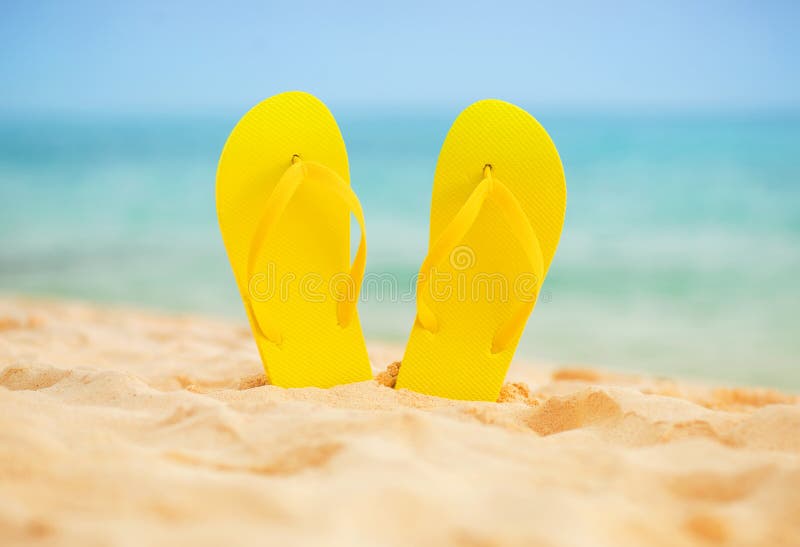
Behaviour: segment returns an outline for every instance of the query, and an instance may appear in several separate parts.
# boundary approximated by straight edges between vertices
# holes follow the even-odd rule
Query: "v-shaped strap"
[[[466,235],[477,219],[486,201],[492,199],[501,209],[510,225],[511,230],[521,244],[534,277],[532,290],[526,294],[517,294],[518,287],[515,282],[511,292],[521,301],[507,322],[498,329],[492,342],[492,353],[501,352],[521,333],[536,302],[536,298],[543,279],[544,269],[543,257],[538,239],[523,208],[510,189],[497,179],[492,177],[491,166],[484,166],[484,177],[457,213],[432,245],[420,269],[420,274],[417,281],[417,318],[422,327],[435,334],[439,328],[439,322],[430,305],[426,302],[428,285],[435,267],[442,262]],[[515,280],[506,280],[510,283]]]
[[[343,328],[347,326],[351,320],[356,306],[357,297],[363,278],[366,262],[366,234],[364,216],[359,200],[348,183],[343,180],[336,172],[319,163],[300,160],[299,156],[293,156],[291,165],[284,173],[268,198],[266,203],[264,212],[251,241],[247,271],[249,284],[254,278],[255,263],[259,251],[272,234],[279,221],[301,184],[311,184],[314,190],[325,194],[324,199],[334,198],[341,202],[356,218],[360,227],[360,242],[349,273],[350,285],[344,297],[337,304],[337,322]],[[244,299],[248,306],[261,334],[270,341],[279,345],[283,341],[279,328],[270,318],[260,317],[253,313],[252,292],[250,286]]]

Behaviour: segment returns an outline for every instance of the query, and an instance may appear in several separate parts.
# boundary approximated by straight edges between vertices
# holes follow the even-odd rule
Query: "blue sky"
[[[397,2],[387,7],[378,2],[129,2],[69,2],[0,0],[0,110],[13,112],[46,111],[199,111],[240,109],[276,92],[303,88],[336,105],[449,105],[491,96],[518,102],[568,108],[647,108],[800,109],[800,15],[799,2],[676,1],[672,2],[503,2]]]

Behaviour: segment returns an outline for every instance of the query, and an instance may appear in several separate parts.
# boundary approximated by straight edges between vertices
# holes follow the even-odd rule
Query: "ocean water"
[[[559,250],[518,352],[527,359],[573,365],[588,365],[800,390],[800,117],[793,115],[647,114],[538,112],[534,105],[527,105],[549,131],[564,162],[569,192],[566,223]],[[187,117],[62,117],[54,119],[14,117],[0,121],[0,291],[138,305],[162,309],[244,317],[218,231],[214,202],[214,180],[217,157],[239,114]],[[437,154],[457,110],[386,109],[367,111],[335,111],[349,149],[352,181],[366,211],[369,247],[368,272],[394,275],[400,288],[408,288],[426,251],[430,192]],[[359,307],[367,337],[404,343],[415,314],[411,298],[397,301],[371,290]]]

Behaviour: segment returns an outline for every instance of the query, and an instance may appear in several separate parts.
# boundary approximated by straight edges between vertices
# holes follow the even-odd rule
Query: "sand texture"
[[[242,323],[6,297],[0,300],[0,545],[155,545],[488,545],[800,545],[800,400],[773,390],[715,388],[694,383],[618,374],[583,368],[555,368],[514,363],[499,404],[454,402],[391,389],[395,367],[386,368],[403,353],[397,348],[371,345],[371,359],[379,380],[335,388],[287,390],[267,385],[248,329]]]

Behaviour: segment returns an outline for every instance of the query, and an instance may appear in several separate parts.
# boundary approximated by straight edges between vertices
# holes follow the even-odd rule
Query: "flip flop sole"
[[[218,218],[224,242],[239,290],[245,303],[250,299],[252,307],[245,305],[263,363],[272,384],[284,387],[325,387],[371,379],[371,370],[357,312],[345,329],[337,324],[337,306],[344,276],[350,267],[350,211],[334,200],[323,200],[310,188],[300,187],[275,226],[271,236],[258,248],[251,267],[249,263],[254,235],[263,217],[265,204],[282,175],[292,164],[293,156],[325,165],[349,184],[349,170],[345,145],[335,120],[325,105],[313,96],[303,92],[288,92],[270,98],[258,104],[239,121],[226,142],[218,166],[216,192]],[[281,330],[280,344],[266,339],[259,331],[259,320],[269,321]]]
[[[503,210],[496,203],[488,202],[459,245],[453,248],[447,260],[438,265],[429,282],[431,294],[430,304],[441,326],[436,333],[428,332],[417,320],[412,328],[396,386],[446,398],[496,401],[520,336],[499,353],[492,353],[492,341],[498,330],[511,318],[520,294],[530,290],[531,282],[540,288],[545,279],[533,279],[524,249],[513,233]],[[490,166],[492,174],[510,190],[521,206],[539,243],[545,276],[556,251],[564,220],[566,204],[566,187],[563,169],[557,150],[545,130],[530,114],[515,106],[498,100],[484,100],[469,106],[455,121],[444,142],[436,168],[432,197],[430,243],[431,247],[484,177],[484,167]]]

